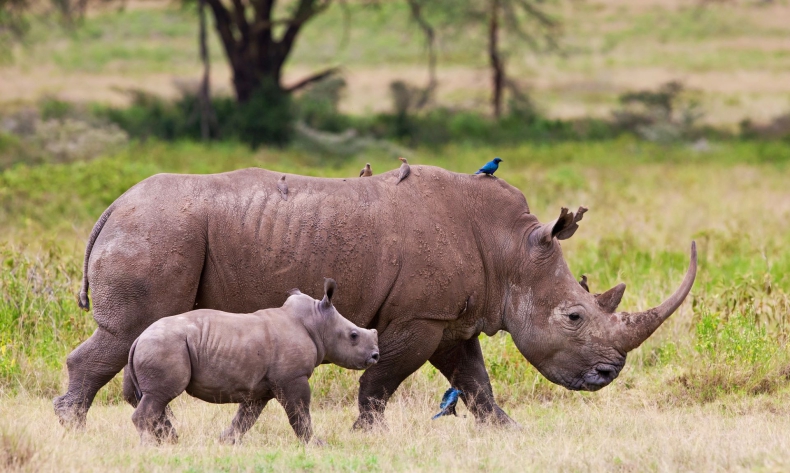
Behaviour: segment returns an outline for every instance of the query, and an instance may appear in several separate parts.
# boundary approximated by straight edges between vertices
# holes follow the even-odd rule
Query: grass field
[[[643,0],[620,2],[590,0],[559,3],[549,9],[564,22],[562,54],[537,54],[511,36],[503,38],[510,75],[529,90],[542,110],[553,117],[608,116],[622,92],[655,88],[666,81],[679,80],[699,91],[707,122],[732,126],[746,117],[762,122],[790,110],[790,43],[788,37],[790,6],[786,0],[766,1],[711,2],[708,8],[699,8],[699,2]],[[125,103],[130,99],[123,89],[140,88],[173,98],[178,92],[177,84],[194,84],[199,76],[195,12],[160,0],[130,2],[123,14],[111,7],[92,13],[81,29],[69,34],[46,22],[35,22],[27,46],[15,49],[12,61],[0,67],[0,103],[33,101],[46,94],[73,101]],[[425,46],[414,23],[409,21],[405,2],[381,2],[378,8],[363,7],[359,2],[348,2],[352,25],[346,32],[343,9],[334,7],[306,27],[286,71],[286,82],[293,82],[315,69],[340,64],[349,85],[341,106],[346,111],[358,114],[390,109],[389,83],[399,78],[419,85],[427,81]],[[488,110],[490,73],[487,68],[484,31],[468,27],[443,30],[438,37],[439,71],[438,103],[449,106]],[[218,93],[230,93],[229,73],[216,35],[212,34],[213,81]]]
[[[459,147],[416,151],[409,161],[469,173],[496,153],[505,160],[498,175],[524,192],[534,213],[544,222],[555,218],[561,205],[590,207],[576,235],[562,245],[573,274],[588,274],[594,292],[623,281],[629,284],[621,308],[636,311],[657,304],[678,285],[687,265],[689,241],[698,240],[701,267],[690,299],[644,345],[630,354],[625,369],[612,385],[597,393],[574,393],[549,383],[526,363],[505,333],[481,340],[498,401],[522,426],[521,430],[480,429],[471,418],[429,420],[448,384],[432,367],[424,367],[400,388],[387,412],[388,430],[360,433],[349,431],[354,418],[358,373],[322,366],[313,378],[315,432],[329,442],[328,448],[300,447],[280,408],[272,404],[240,448],[224,448],[213,440],[232,416],[232,408],[207,405],[181,396],[173,405],[182,443],[160,449],[139,447],[130,418],[131,408],[120,403],[118,378],[102,391],[90,413],[86,432],[65,433],[57,423],[49,400],[64,387],[64,356],[95,329],[93,319],[75,305],[85,239],[99,213],[129,186],[156,172],[217,172],[251,166],[329,177],[354,176],[367,160],[377,173],[397,167],[395,157],[373,152],[346,159],[325,158],[302,151],[263,149],[256,152],[235,144],[135,143],[116,154],[87,162],[12,167],[0,173],[0,425],[0,463],[32,470],[127,470],[178,471],[361,470],[366,471],[467,470],[621,470],[625,471],[744,470],[786,471],[790,464],[790,355],[788,345],[790,301],[790,187],[790,149],[781,143],[749,142],[711,143],[710,150],[703,153],[681,145],[669,147],[629,140],[492,149]]]

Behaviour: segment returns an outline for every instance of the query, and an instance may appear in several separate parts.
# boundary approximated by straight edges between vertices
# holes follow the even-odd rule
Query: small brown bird
[[[586,275],[582,275],[580,280],[579,283],[587,292],[590,292],[587,282],[587,278]]]
[[[370,163],[366,163],[365,167],[360,171],[359,177],[370,177],[373,175]]]
[[[286,177],[284,174],[280,179],[277,184],[278,189],[280,192],[282,199],[287,201],[288,199],[288,195],[289,191],[288,186],[286,182]]]
[[[410,167],[406,159],[402,157],[397,158],[402,162],[400,169],[399,177],[398,181],[396,185],[398,184],[405,179],[410,175]]]

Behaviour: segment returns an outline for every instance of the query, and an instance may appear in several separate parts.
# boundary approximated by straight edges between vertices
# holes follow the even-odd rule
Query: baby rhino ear
[[[330,278],[325,278],[324,287],[325,293],[324,297],[321,302],[324,306],[328,307],[332,306],[332,298],[334,293],[336,289],[336,283],[334,279]]]

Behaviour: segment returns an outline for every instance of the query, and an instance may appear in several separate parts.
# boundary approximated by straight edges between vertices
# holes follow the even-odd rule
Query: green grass
[[[366,160],[377,173],[397,167],[395,158],[371,154],[346,159],[321,157],[294,150],[262,149],[255,152],[237,144],[135,143],[120,153],[88,162],[13,167],[0,173],[0,393],[5,455],[20,457],[33,469],[82,464],[87,469],[206,470],[334,470],[513,469],[526,451],[534,469],[665,469],[760,467],[789,461],[784,444],[790,377],[789,323],[790,301],[790,210],[788,148],[775,143],[712,143],[710,153],[697,153],[684,146],[664,147],[628,140],[491,149],[459,146],[436,150],[419,150],[409,159],[413,165],[432,164],[467,173],[495,154],[505,158],[498,175],[525,192],[533,212],[544,222],[557,217],[561,205],[590,207],[575,237],[562,243],[566,259],[575,275],[587,274],[594,293],[623,281],[629,284],[621,308],[638,311],[657,304],[679,284],[688,262],[689,240],[697,239],[700,259],[698,277],[688,302],[641,347],[630,353],[626,367],[613,385],[598,393],[574,393],[548,382],[519,354],[508,334],[481,338],[497,401],[526,428],[519,433],[476,428],[471,418],[427,422],[447,382],[433,367],[425,366],[402,385],[387,412],[391,431],[362,434],[347,431],[354,417],[358,373],[328,365],[317,370],[312,380],[316,429],[331,445],[323,450],[298,447],[279,407],[269,407],[243,447],[229,451],[214,444],[218,426],[230,420],[232,410],[181,398],[174,403],[182,444],[161,449],[137,449],[129,408],[121,403],[119,377],[102,390],[90,415],[88,432],[64,438],[52,415],[48,400],[62,389],[65,356],[95,329],[91,315],[78,309],[75,297],[80,281],[84,241],[97,217],[122,191],[157,172],[218,172],[252,166],[326,177],[355,176]],[[31,432],[16,421],[13,410],[24,410],[38,428]],[[713,447],[726,446],[726,455],[710,456]],[[662,440],[671,431],[674,441]]]
[[[700,270],[690,308],[673,320],[632,357],[635,374],[666,365],[695,367],[696,359],[708,357],[712,371],[731,363],[731,358],[710,358],[721,344],[734,345],[750,320],[763,331],[743,333],[744,340],[757,340],[760,356],[731,353],[749,369],[758,365],[767,369],[761,375],[741,381],[745,391],[768,377],[780,387],[778,375],[786,361],[787,312],[790,289],[790,250],[785,243],[790,227],[787,187],[790,152],[785,144],[740,142],[714,143],[709,153],[696,153],[683,146],[665,147],[628,140],[588,143],[570,143],[497,149],[461,147],[418,151],[411,163],[437,165],[461,172],[471,171],[495,154],[505,159],[500,176],[525,192],[533,212],[544,222],[557,216],[560,206],[588,205],[590,209],[577,236],[563,244],[572,272],[588,274],[594,291],[601,291],[622,281],[629,285],[622,307],[639,310],[656,304],[674,289],[687,263],[688,243],[696,238],[700,249]],[[0,226],[7,241],[1,248],[3,264],[3,297],[0,307],[2,349],[11,354],[0,361],[0,378],[6,387],[20,387],[48,395],[57,389],[58,375],[65,355],[94,329],[90,316],[78,311],[74,297],[80,281],[84,239],[100,213],[118,196],[141,179],[159,172],[213,173],[252,166],[326,177],[354,176],[365,161],[371,162],[375,173],[396,167],[395,159],[370,154],[347,159],[328,158],[320,165],[316,156],[292,150],[262,149],[256,152],[232,143],[210,145],[149,143],[132,145],[119,154],[87,162],[12,167],[0,174]],[[507,336],[484,340],[497,393],[505,399],[517,399],[526,392],[547,389],[555,394],[562,391],[541,379],[517,352]],[[353,383],[340,383],[349,390],[334,389],[328,398],[348,397]],[[707,341],[696,346],[703,334]],[[341,369],[333,373],[344,379]]]

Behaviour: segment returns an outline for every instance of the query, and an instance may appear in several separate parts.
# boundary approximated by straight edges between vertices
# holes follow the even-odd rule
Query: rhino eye
[[[356,331],[352,331],[350,335],[351,340],[356,340],[358,337],[358,332]]]
[[[576,321],[580,320],[581,318],[580,314],[576,313],[572,313],[568,315],[568,317],[570,320],[575,322]]]

